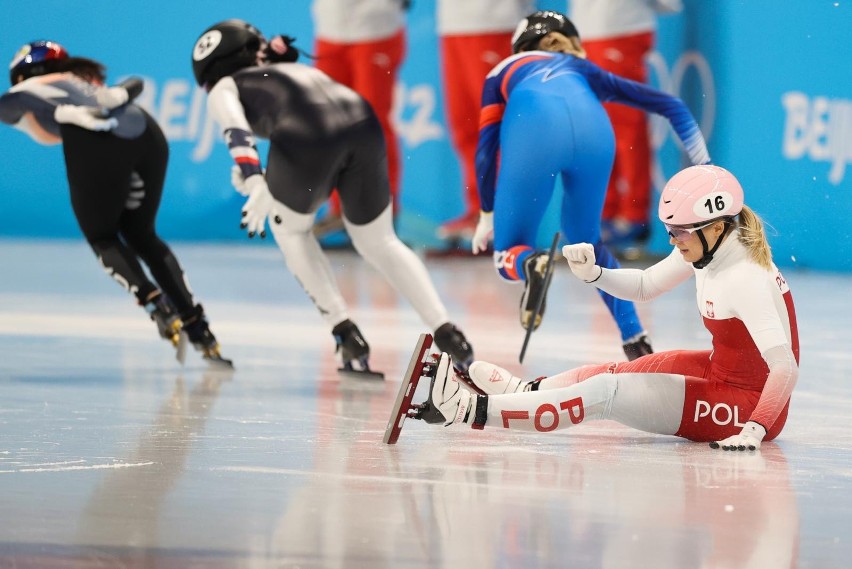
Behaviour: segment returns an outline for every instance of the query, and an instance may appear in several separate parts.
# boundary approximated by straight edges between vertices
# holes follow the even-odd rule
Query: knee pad
[[[511,282],[515,282],[524,280],[522,267],[525,260],[534,252],[534,248],[524,245],[519,245],[506,250],[495,250],[493,258],[495,268],[499,275],[503,279]]]

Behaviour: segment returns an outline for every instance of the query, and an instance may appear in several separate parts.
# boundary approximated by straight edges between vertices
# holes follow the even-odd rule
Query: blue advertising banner
[[[713,162],[736,173],[746,189],[747,201],[770,225],[770,238],[778,265],[852,271],[852,241],[845,217],[852,209],[852,176],[846,170],[852,158],[852,70],[847,49],[852,42],[852,6],[849,2],[772,0],[702,2],[685,0],[683,13],[660,19],[657,50],[648,60],[653,84],[682,97],[694,112],[708,140]],[[198,34],[215,21],[237,16],[256,24],[267,34],[285,33],[298,39],[296,46],[313,51],[313,26],[309,0],[261,1],[239,4],[226,0],[174,3],[161,0],[89,1],[41,0],[36,10],[7,11],[0,36],[0,54],[10,59],[22,44],[35,39],[55,39],[73,54],[91,57],[106,64],[111,83],[133,74],[147,79],[140,101],[160,123],[170,142],[171,158],[158,227],[165,239],[230,240],[246,239],[238,227],[242,199],[230,186],[230,158],[214,123],[207,118],[204,93],[194,84],[189,53]],[[415,0],[408,15],[407,57],[397,86],[394,115],[402,151],[403,184],[399,228],[403,239],[417,247],[439,247],[435,227],[463,212],[459,166],[448,139],[441,92],[434,0]],[[23,134],[5,126],[0,129],[0,237],[80,237],[70,207],[60,147],[38,146]],[[687,162],[667,122],[653,119],[652,138],[656,153],[654,175],[656,189]],[[668,250],[666,236],[655,226],[650,246],[656,253]],[[556,227],[554,210],[539,232],[545,246]],[[568,2],[538,2],[541,7],[564,9]]]

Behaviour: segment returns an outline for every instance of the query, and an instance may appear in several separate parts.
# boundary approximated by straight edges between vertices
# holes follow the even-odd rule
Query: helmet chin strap
[[[697,231],[700,240],[702,244],[704,255],[697,261],[692,263],[696,269],[703,269],[711,262],[715,253],[718,249],[727,233],[733,225],[730,220],[726,220],[724,228],[717,240],[712,249],[708,249],[708,244],[702,231]]]

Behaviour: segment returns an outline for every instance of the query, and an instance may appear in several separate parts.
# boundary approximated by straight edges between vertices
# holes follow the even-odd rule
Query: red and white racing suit
[[[712,338],[712,350],[693,351],[681,350],[653,353],[633,361],[584,366],[541,380],[538,391],[489,396],[487,425],[541,432],[567,427],[593,419],[611,419],[647,432],[675,435],[696,441],[718,441],[739,433],[747,421],[757,422],[767,430],[766,441],[775,438],[785,425],[790,397],[798,376],[799,342],[792,296],[786,280],[774,265],[768,270],[753,262],[735,230],[723,243],[705,269],[694,269],[676,249],[665,259],[647,269],[605,269],[594,285],[618,297],[644,302],[672,289],[695,274],[698,309]]]

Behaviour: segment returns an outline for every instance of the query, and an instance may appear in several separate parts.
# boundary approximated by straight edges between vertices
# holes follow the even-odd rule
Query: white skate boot
[[[470,424],[473,429],[483,429],[487,420],[487,395],[473,393],[464,388],[466,373],[455,371],[451,357],[446,352],[440,355],[429,353],[434,338],[429,334],[421,334],[401,383],[385,432],[383,440],[385,444],[396,444],[406,419],[417,419],[432,424],[443,424],[447,426],[460,423]],[[413,398],[421,378],[429,378],[430,386],[428,398],[422,403],[414,403]]]
[[[453,367],[451,357],[446,353],[442,353],[439,360],[435,374],[431,382],[429,396],[426,402],[424,402],[418,418],[430,424],[444,423],[444,426],[469,422],[473,420],[472,413],[476,405],[476,395],[464,388],[457,377]]]
[[[516,393],[525,391],[529,391],[532,383],[515,376],[510,372],[494,364],[482,361],[475,361],[470,366],[468,370],[468,375],[470,379],[476,387],[486,394],[491,395],[497,395],[507,393]]]

